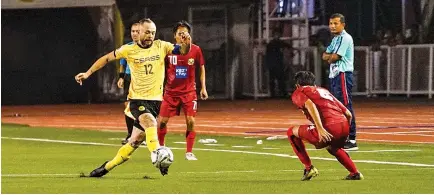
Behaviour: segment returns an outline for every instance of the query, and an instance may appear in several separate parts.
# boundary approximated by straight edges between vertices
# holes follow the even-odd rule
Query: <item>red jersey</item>
[[[185,94],[196,90],[195,73],[196,67],[204,66],[205,62],[201,48],[195,44],[191,44],[190,51],[185,55],[181,55],[171,54],[166,56],[166,66],[167,64],[166,78],[165,93],[169,95],[176,96]]]
[[[292,95],[292,100],[295,105],[300,109],[302,109],[307,119],[314,123],[314,121],[305,107],[305,102],[309,99],[315,104],[318,110],[321,120],[322,124],[325,126],[346,121],[348,121],[344,114],[347,108],[338,100],[326,89],[320,87],[310,86],[303,86],[296,89]]]

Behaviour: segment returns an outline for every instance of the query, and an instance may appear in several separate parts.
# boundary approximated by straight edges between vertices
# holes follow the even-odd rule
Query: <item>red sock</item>
[[[158,137],[159,143],[161,146],[164,146],[165,142],[164,144],[165,140],[165,136],[167,133],[167,127],[162,128],[161,129],[159,128],[157,132],[158,133]]]
[[[194,131],[188,131],[187,130],[186,135],[187,151],[185,152],[192,152],[192,150],[194,143],[196,135],[196,132]]]
[[[291,144],[294,151],[298,157],[300,161],[304,164],[305,168],[305,169],[309,170],[312,164],[311,165],[311,161],[306,151],[305,146],[302,140],[292,135],[293,136],[289,136],[288,138]]]
[[[354,174],[358,172],[358,171],[354,163],[347,153],[341,148],[337,149],[333,149],[331,150],[333,151],[328,150],[330,154],[334,155],[339,162],[352,174]],[[336,150],[335,153],[333,150]]]

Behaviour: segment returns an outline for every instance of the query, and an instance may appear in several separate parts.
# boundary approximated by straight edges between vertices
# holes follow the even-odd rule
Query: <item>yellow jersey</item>
[[[131,75],[131,81],[129,89],[128,99],[147,100],[157,100],[162,101],[163,95],[163,85],[165,74],[165,58],[167,54],[171,54],[174,47],[172,43],[160,40],[155,40],[150,48],[143,48],[135,43],[130,45],[126,44],[117,49],[115,52],[116,59],[125,58],[130,69]]]

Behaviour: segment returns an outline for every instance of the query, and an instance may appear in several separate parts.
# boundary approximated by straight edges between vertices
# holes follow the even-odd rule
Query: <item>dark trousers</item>
[[[352,119],[350,127],[349,138],[351,140],[355,140],[356,138],[356,128],[355,117],[352,105],[352,97],[353,77],[353,73],[351,72],[342,72],[337,76],[335,77],[330,79],[330,92],[344,105],[345,105],[352,115]]]
[[[280,68],[274,67],[269,69],[269,85],[272,98],[273,97],[284,97],[288,94],[287,90],[286,81],[285,77],[286,79],[284,68]],[[276,94],[275,89],[275,80],[277,80],[279,92],[281,94]]]

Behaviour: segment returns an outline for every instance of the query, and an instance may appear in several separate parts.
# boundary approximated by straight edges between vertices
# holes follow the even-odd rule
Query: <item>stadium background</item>
[[[122,91],[116,88],[116,66],[107,66],[88,81],[81,87],[72,79],[75,74],[88,68],[95,59],[129,39],[129,26],[134,22],[145,17],[153,18],[158,28],[158,38],[172,41],[171,26],[178,20],[192,20],[194,41],[203,48],[206,58],[208,91],[213,99],[234,99],[269,96],[266,71],[260,62],[260,44],[267,40],[265,36],[266,31],[265,4],[268,3],[270,13],[276,6],[276,1],[255,1],[251,0],[229,1],[172,0],[168,1],[136,1],[132,0],[118,1],[87,1],[86,6],[77,1],[71,1],[66,5],[40,0],[32,1],[2,1],[2,105],[47,104],[102,102],[118,101]],[[291,11],[293,15],[303,16],[304,5],[308,5],[309,38],[293,42],[295,47],[315,46],[312,38],[316,31],[327,25],[328,16],[336,12],[344,13],[347,20],[347,30],[353,37],[357,46],[369,46],[369,41],[376,30],[386,27],[400,31],[416,25],[421,27],[421,32],[432,32],[433,26],[432,10],[426,11],[433,7],[429,1],[383,1],[378,0],[362,1],[346,1],[340,0],[327,2],[319,0],[301,1],[292,0],[293,6],[299,6],[302,11]],[[432,94],[432,74],[428,74],[433,62],[427,57],[414,63],[423,56],[429,56],[433,46],[425,44],[426,48],[415,48],[411,57],[413,66],[411,85],[413,89],[426,91],[418,93],[425,95]],[[317,53],[312,53],[313,49],[305,50],[295,51],[295,59],[290,59],[285,52],[288,68],[288,91],[292,89],[291,76],[295,71],[306,69],[313,71],[321,67]],[[366,83],[374,77],[365,67],[373,63],[367,58],[371,55],[363,49],[370,49],[366,47],[356,51],[356,69],[360,68],[357,74],[355,92],[362,92],[361,95],[371,95],[374,88]],[[281,28],[285,37],[295,37],[295,29],[299,23],[293,20],[270,20],[268,32],[277,27]],[[408,53],[408,47],[404,47],[391,55],[408,65],[408,56],[396,56],[395,53]],[[404,76],[390,79],[402,81],[397,88],[402,88],[403,94],[407,91],[407,80]],[[381,73],[380,78],[385,78],[388,59],[385,59],[378,69]],[[432,33],[422,38],[422,43],[432,43]],[[324,71],[319,79],[321,85],[326,85],[325,73]],[[398,75],[405,74],[407,66],[402,69],[396,70]],[[391,62],[392,69],[400,63]],[[404,2],[405,10],[401,9]],[[426,19],[429,24],[424,26]],[[418,57],[415,53],[422,53]],[[387,84],[381,85],[385,89]]]
[[[429,179],[434,173],[434,110],[433,91],[434,59],[433,24],[434,0],[288,0],[290,7],[285,13],[277,0],[122,0],[2,0],[2,70],[1,180],[1,193],[135,193],[319,193],[433,193],[434,187]],[[182,160],[185,150],[185,117],[174,117],[169,124],[168,145],[174,151],[176,158],[168,176],[163,177],[150,165],[147,151],[142,149],[128,162],[101,179],[79,178],[79,172],[87,173],[103,160],[111,158],[125,136],[125,127],[123,113],[122,91],[116,87],[118,65],[114,63],[105,67],[79,86],[73,78],[77,73],[87,70],[98,57],[129,40],[129,26],[143,17],[152,17],[158,28],[158,38],[172,41],[171,26],[183,18],[193,24],[193,41],[203,48],[206,59],[208,93],[211,100],[199,101],[199,110],[196,122],[197,140],[211,138],[218,140],[218,144],[195,143],[194,152],[200,160],[194,162]],[[320,61],[323,45],[329,40],[327,26],[328,17],[335,12],[342,12],[347,17],[347,30],[355,40],[355,71],[354,104],[357,120],[357,138],[360,149],[349,153],[366,178],[364,181],[346,182],[339,181],[347,172],[327,151],[308,148],[310,156],[322,174],[312,182],[299,182],[303,169],[285,136],[287,127],[309,123],[288,98],[282,99],[270,98],[267,70],[263,62],[264,47],[274,29],[281,29],[283,41],[292,40],[293,56],[285,49],[285,57],[288,91],[292,90],[292,74],[298,70],[310,70],[316,73],[318,85],[327,86],[327,66]],[[388,30],[414,36],[398,44],[373,37],[377,30]]]

